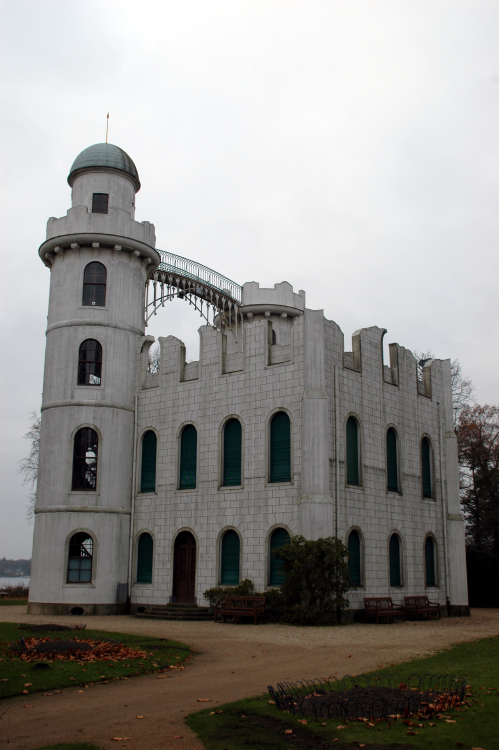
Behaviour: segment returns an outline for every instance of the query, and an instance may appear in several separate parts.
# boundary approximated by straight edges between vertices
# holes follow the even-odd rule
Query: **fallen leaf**
[[[353,657],[352,656],[352,654],[350,654],[346,657],[349,658]]]
[[[320,726],[327,726],[327,723],[325,722],[320,724],[322,725]]]
[[[122,737],[124,738],[118,737],[114,737],[110,739],[113,741],[126,741],[132,739],[129,737]]]
[[[75,681],[75,678],[71,677],[68,679],[71,681]]]
[[[337,729],[342,730],[340,729],[344,729],[347,727],[343,725],[340,725],[336,727]]]
[[[413,736],[417,735],[418,733],[419,732],[415,732],[411,730],[410,730],[406,732],[408,733],[406,734]]]
[[[7,682],[8,680],[8,678],[4,678],[0,680],[2,682]]]
[[[214,699],[197,699],[198,702],[210,702]]]
[[[24,705],[24,708],[30,708],[35,707],[34,705]]]
[[[298,720],[298,724],[299,723],[303,725],[306,725],[308,723],[307,720],[303,719],[304,720]]]
[[[292,729],[288,729],[284,731],[284,734],[292,734],[293,732],[293,730]]]
[[[210,712],[209,716],[210,715],[215,715],[216,712]]]
[[[32,683],[27,683],[23,686],[27,687],[32,686]]]
[[[84,690],[78,690],[77,693],[84,693]]]
[[[175,736],[173,737],[174,741],[176,739],[180,739],[184,737],[182,736]]]
[[[29,693],[29,691],[28,690],[24,690],[21,692],[25,695],[28,695]]]
[[[134,718],[136,719],[142,719],[145,717],[141,715],[139,715]]]
[[[268,704],[275,705],[275,702],[272,700],[270,700],[269,699]]]
[[[436,723],[429,723],[430,728],[431,727],[435,727],[437,726]]]
[[[446,721],[445,719],[446,723],[456,723],[456,721],[454,720],[446,719]]]

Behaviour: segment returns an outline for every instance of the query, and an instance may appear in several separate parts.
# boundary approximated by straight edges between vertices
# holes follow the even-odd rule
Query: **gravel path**
[[[58,695],[47,697],[36,695],[14,699],[9,710],[0,720],[0,743],[10,742],[10,747],[28,749],[58,742],[81,741],[93,742],[103,748],[117,747],[111,736],[130,737],[126,745],[127,750],[135,750],[176,747],[180,750],[203,750],[200,741],[183,723],[183,716],[208,704],[196,702],[198,698],[210,698],[214,705],[264,692],[268,683],[320,676],[354,674],[436,652],[453,644],[499,634],[499,610],[472,610],[472,618],[454,618],[430,622],[409,622],[390,625],[354,625],[343,627],[299,628],[283,625],[238,625],[204,622],[173,622],[137,619],[132,617],[102,617],[86,618],[87,626],[95,629],[172,638],[184,641],[197,652],[197,656],[184,671],[162,681],[153,675],[87,688],[82,694],[71,688]],[[0,607],[0,621],[74,622],[75,618],[25,615],[25,607]],[[135,720],[135,715],[144,715],[144,720]]]

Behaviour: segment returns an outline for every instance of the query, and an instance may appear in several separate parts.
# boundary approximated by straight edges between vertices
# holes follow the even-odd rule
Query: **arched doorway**
[[[183,531],[177,537],[175,541],[174,552],[173,585],[173,593],[174,601],[179,602],[194,602],[195,596],[196,551],[196,542],[194,537],[189,531]]]

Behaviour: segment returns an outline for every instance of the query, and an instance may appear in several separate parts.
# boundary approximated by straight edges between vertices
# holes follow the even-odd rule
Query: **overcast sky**
[[[320,308],[344,330],[347,350],[354,330],[375,324],[389,329],[385,339],[416,350],[431,349],[439,358],[457,357],[475,384],[478,402],[499,402],[498,292],[499,106],[499,6],[498,2],[343,0],[162,0],[158,2],[119,0],[1,0],[2,284],[2,395],[0,557],[30,557],[33,528],[24,521],[27,492],[15,470],[25,452],[29,412],[40,407],[50,271],[37,258],[49,216],[63,216],[70,205],[69,168],[81,149],[105,139],[106,112],[110,112],[109,141],[125,149],[136,163],[143,186],[137,197],[137,221],[148,220],[156,225],[157,246],[201,262],[240,283],[254,279],[267,286],[285,280],[306,291],[308,308]],[[197,358],[199,317],[180,299],[161,310],[148,332],[156,336],[174,334],[185,340],[190,358]]]

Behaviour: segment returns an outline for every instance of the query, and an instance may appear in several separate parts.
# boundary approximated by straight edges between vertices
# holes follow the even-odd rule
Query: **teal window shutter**
[[[424,437],[421,444],[422,475],[423,497],[432,498],[431,464],[431,453],[430,444],[427,438]]]
[[[352,530],[348,538],[348,542],[349,562],[348,564],[351,581],[351,585],[356,586],[361,586],[361,546],[360,537],[357,531]]]
[[[238,419],[232,418],[225,424],[223,438],[223,486],[241,486],[242,435],[242,431],[241,424]]]
[[[397,437],[394,429],[389,427],[386,437],[386,448],[387,470],[387,489],[390,491],[399,492],[398,479],[397,441]]]
[[[282,568],[283,562],[272,554],[273,551],[289,543],[290,539],[288,532],[285,529],[279,528],[272,533],[270,543],[270,576],[269,585],[274,586],[281,585],[285,580],[281,570]]]
[[[221,554],[221,585],[235,585],[239,584],[240,541],[239,536],[235,530],[228,530],[224,535],[222,539]]]
[[[179,489],[196,489],[197,455],[197,433],[196,428],[192,425],[187,425],[183,430],[181,436],[180,476]]]
[[[156,464],[157,442],[157,437],[154,431],[150,430],[145,433],[142,442],[141,480],[141,493],[154,492],[156,488]]]
[[[427,537],[425,544],[425,559],[426,581],[426,586],[436,586],[435,565],[435,551],[433,539],[431,537]]]
[[[291,482],[291,428],[289,416],[284,412],[280,411],[275,414],[271,421],[270,428],[270,483]]]
[[[354,485],[359,485],[359,457],[358,434],[358,426],[356,421],[352,416],[347,421],[346,430],[347,464],[347,484]]]
[[[400,546],[400,542],[397,534],[393,534],[390,539],[389,548],[390,574],[390,586],[401,586]]]
[[[137,553],[137,583],[148,584],[152,583],[153,548],[153,540],[150,534],[144,532],[139,539]]]

